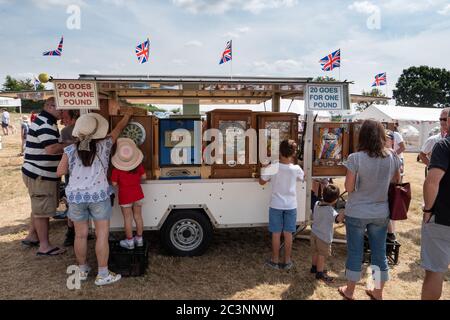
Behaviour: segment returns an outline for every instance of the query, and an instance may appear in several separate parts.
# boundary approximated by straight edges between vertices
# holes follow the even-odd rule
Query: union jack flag
[[[372,87],[381,86],[386,85],[387,83],[387,77],[386,73],[380,73],[375,76],[375,81],[372,85]]]
[[[331,71],[335,68],[341,67],[340,66],[341,59],[340,54],[340,49],[338,49],[338,50],[328,55],[320,60],[319,62],[322,66],[322,70],[325,71]]]
[[[57,49],[55,50],[43,52],[43,56],[60,56],[62,55],[63,45],[63,37],[61,37],[61,39]]]
[[[139,62],[142,64],[148,62],[149,58],[149,48],[150,42],[148,38],[146,41],[140,44],[136,47],[135,52]]]
[[[228,41],[225,49],[223,53],[220,61],[219,64],[222,64],[231,60],[232,60],[232,40]]]

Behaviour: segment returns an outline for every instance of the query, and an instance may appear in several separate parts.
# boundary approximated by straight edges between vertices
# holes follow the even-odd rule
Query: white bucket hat
[[[142,162],[144,157],[141,151],[136,145],[132,139],[126,138],[119,138],[117,141],[117,147],[116,152],[113,157],[111,161],[114,167],[120,170],[125,171],[130,171],[138,167]]]
[[[79,117],[76,122],[73,131],[72,135],[80,139],[80,143],[79,150],[84,150],[89,151],[89,144],[91,140],[96,139],[101,139],[105,138],[108,132],[109,126],[108,121],[104,117],[99,114],[95,113],[89,113]]]

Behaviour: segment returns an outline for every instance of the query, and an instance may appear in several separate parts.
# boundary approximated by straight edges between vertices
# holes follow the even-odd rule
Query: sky
[[[30,77],[45,72],[57,78],[77,78],[79,74],[202,75],[230,76],[231,62],[219,66],[219,60],[228,40],[233,40],[233,76],[256,76],[306,77],[329,76],[355,82],[351,87],[352,94],[370,90],[375,74],[387,72],[388,86],[382,88],[390,97],[400,75],[405,68],[422,65],[450,69],[450,59],[446,58],[450,52],[450,0],[381,0],[375,1],[319,0],[315,1],[297,0],[105,0],[92,1],[85,0],[0,0],[0,80],[9,75],[20,78]],[[337,49],[341,49],[341,68],[331,72],[322,71],[318,60]],[[139,64],[133,48],[148,37],[150,41],[150,62],[143,65]],[[64,46],[62,57],[43,57],[42,52],[55,49],[63,34]]]

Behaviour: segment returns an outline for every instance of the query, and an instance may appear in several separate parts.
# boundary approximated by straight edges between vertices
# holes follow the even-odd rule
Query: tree
[[[396,90],[394,90],[394,97],[398,105],[417,107],[443,107],[446,105],[450,105],[450,71],[444,69],[434,68],[426,66],[421,66],[419,67],[411,67],[408,69],[404,70],[396,85]]]
[[[337,82],[337,80],[335,78],[327,76],[320,76],[316,78],[315,77],[314,81],[319,82]]]
[[[9,75],[7,75],[3,84],[3,90],[6,91],[31,91],[35,89],[32,80],[28,78],[24,80],[18,80],[14,78]],[[36,88],[36,90],[41,91],[45,89],[44,85],[40,83]]]
[[[371,91],[367,91],[367,92],[363,90],[362,93],[363,96],[376,97],[386,97],[386,96],[382,91],[377,88],[373,88]],[[361,112],[375,103],[375,101],[367,101],[359,103],[358,103],[355,110]],[[378,101],[377,104],[381,104],[386,105],[389,103],[386,101]]]

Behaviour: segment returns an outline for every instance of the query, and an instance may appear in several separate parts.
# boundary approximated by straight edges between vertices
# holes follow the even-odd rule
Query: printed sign
[[[74,110],[81,110],[85,109],[94,110],[99,110],[98,96],[96,82],[92,81],[80,81],[53,80],[57,109]]]
[[[307,84],[306,88],[305,101],[305,106],[307,111],[327,111],[344,110],[344,98],[343,94],[344,90],[342,85],[322,84]]]

